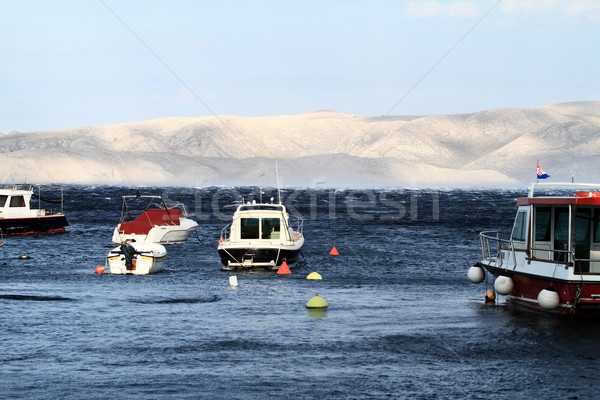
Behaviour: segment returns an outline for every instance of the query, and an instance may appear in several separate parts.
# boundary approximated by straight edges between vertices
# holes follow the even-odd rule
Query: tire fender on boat
[[[514,287],[514,283],[512,279],[507,276],[501,275],[496,278],[496,279],[494,283],[494,287],[497,293],[501,294],[502,295],[507,295],[512,291]]]

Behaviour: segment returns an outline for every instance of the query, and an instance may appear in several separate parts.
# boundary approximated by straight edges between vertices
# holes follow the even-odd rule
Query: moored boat
[[[138,243],[145,242],[167,244],[181,243],[185,242],[198,226],[197,222],[189,218],[186,207],[183,203],[168,203],[160,196],[139,195],[122,195],[122,211],[120,220],[113,233],[112,241],[117,244],[134,241]]]
[[[471,282],[478,283],[485,279],[485,269],[495,277],[494,288],[499,294],[504,295],[510,303],[530,309],[564,317],[600,318],[600,184],[557,184],[535,183],[530,187],[528,196],[517,200],[517,210],[510,239],[501,239],[498,232],[483,232],[479,233],[480,253],[477,263],[469,269],[468,275]],[[546,196],[536,196],[536,189],[545,186],[553,186],[565,189],[560,195]],[[574,191],[574,188],[585,188],[593,191]]]
[[[63,212],[63,197],[62,186],[50,185],[17,184],[12,187],[6,187],[0,190],[0,231],[5,235],[52,233],[62,232],[69,226],[69,222]],[[51,191],[60,188],[60,198],[50,199],[42,196],[42,189]],[[55,211],[47,209],[41,208],[42,202],[54,203],[60,206],[60,211]],[[31,204],[32,197],[37,199],[37,207],[32,209]]]
[[[235,207],[231,223],[222,227],[218,247],[218,251],[224,269],[249,268],[259,268],[278,269],[285,260],[289,267],[297,262],[304,240],[302,219],[298,216],[295,230],[290,224],[290,217],[284,205],[271,203],[258,203],[254,201],[235,205],[224,206],[221,219],[223,224],[224,211],[230,208]]]
[[[111,274],[123,274],[144,275],[161,272],[163,266],[163,262],[167,252],[163,245],[156,243],[141,243],[134,242],[130,243],[125,243],[111,250],[107,256],[107,263],[110,270]]]

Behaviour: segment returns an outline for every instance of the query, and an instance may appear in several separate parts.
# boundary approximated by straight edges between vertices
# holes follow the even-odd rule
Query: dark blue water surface
[[[373,191],[285,190],[281,195],[288,207],[304,217],[305,244],[301,263],[288,276],[267,272],[223,272],[216,249],[220,223],[217,216],[220,206],[241,198],[258,198],[255,188],[139,188],[71,186],[65,189],[65,212],[72,225],[67,234],[7,237],[0,251],[0,398],[20,399],[193,398],[251,399],[274,398],[296,399],[397,398],[425,399],[556,398],[586,399],[597,397],[597,372],[600,367],[600,325],[519,313],[503,305],[485,306],[483,298],[492,281],[473,286],[466,278],[466,271],[477,259],[479,230],[499,230],[507,236],[512,223],[516,198],[526,193],[513,191],[407,190]],[[93,272],[113,246],[110,237],[120,215],[120,197],[139,189],[142,194],[159,194],[185,202],[201,226],[187,244],[167,246],[166,272],[148,276],[97,275]],[[304,304],[317,293],[330,304],[327,310],[309,311]],[[304,279],[314,269],[323,276],[322,282]],[[229,284],[229,276],[236,275],[240,286],[232,288]],[[339,257],[328,256],[333,245],[339,250]],[[28,260],[18,259],[25,251],[32,257]],[[268,197],[277,195],[274,190],[265,190]]]

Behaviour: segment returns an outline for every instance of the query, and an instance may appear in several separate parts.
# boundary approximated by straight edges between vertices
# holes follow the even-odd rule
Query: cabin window
[[[25,201],[23,196],[11,196],[10,203],[10,207],[25,207]]]
[[[593,239],[594,243],[600,243],[600,222],[599,224],[600,216],[600,209],[596,209],[594,212],[593,231]]]
[[[554,250],[559,250],[564,251],[568,250],[569,240],[569,211],[568,207],[556,207],[554,210]],[[566,253],[555,252],[554,256],[555,260],[566,260]]]
[[[242,218],[240,222],[241,222],[241,226],[240,239],[259,239],[259,218]]]
[[[590,237],[592,217],[591,209],[586,208],[584,209],[577,209],[576,213],[575,230],[575,257],[578,261],[577,266],[581,272],[589,272],[590,244]]]
[[[0,195],[0,207],[4,207],[6,203],[8,196],[6,195]]]
[[[591,209],[578,209],[576,213],[575,238],[576,244],[583,244],[588,246],[589,248],[590,238]]]
[[[512,236],[512,240],[517,241],[526,241],[527,211],[519,211],[517,215],[513,229]]]
[[[262,218],[262,239],[280,239],[280,218]]]
[[[535,212],[535,240],[540,241],[549,242],[551,239],[551,207],[536,207]]]

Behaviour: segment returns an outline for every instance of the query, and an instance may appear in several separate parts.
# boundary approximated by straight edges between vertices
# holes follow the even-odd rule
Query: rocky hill
[[[569,180],[573,173],[577,181],[598,181],[597,171],[600,166],[600,102],[574,102],[527,109],[494,109],[471,114],[424,116],[394,116],[368,117],[332,111],[323,111],[306,114],[248,118],[235,116],[177,117],[115,125],[26,133],[0,132],[0,153],[4,162],[0,166],[0,180],[6,183],[38,182],[173,185],[276,185],[274,160],[278,160],[280,179],[283,186],[357,187],[451,186],[517,186],[535,180],[536,159],[555,181]]]

